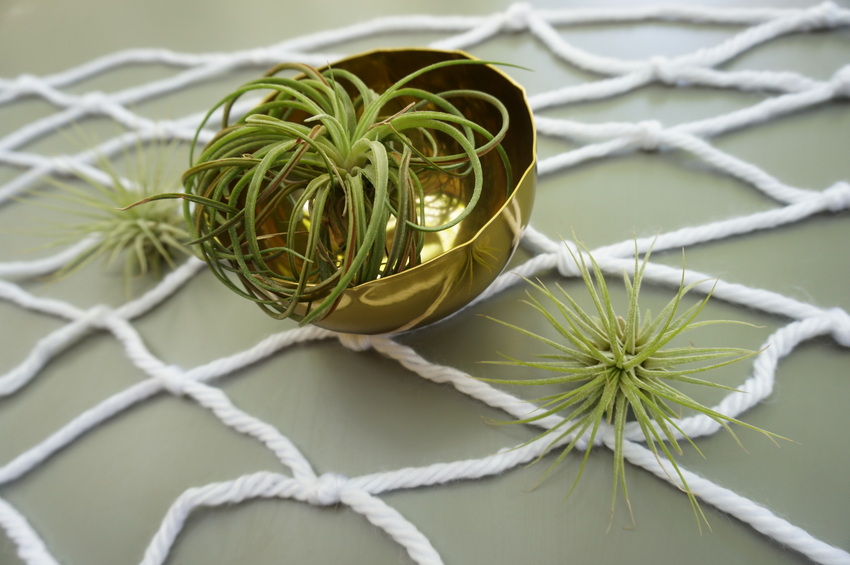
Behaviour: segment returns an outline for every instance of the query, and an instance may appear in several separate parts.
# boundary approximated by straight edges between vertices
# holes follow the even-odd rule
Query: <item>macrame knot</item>
[[[663,133],[664,129],[662,124],[659,121],[653,120],[639,122],[637,125],[636,137],[641,148],[645,151],[657,151],[663,140]]]
[[[169,139],[179,138],[183,133],[185,129],[177,122],[173,120],[158,120],[150,130],[152,136],[156,139],[171,140]]]
[[[368,350],[372,347],[372,337],[368,335],[352,334],[341,333],[337,335],[341,344],[350,350],[360,352]]]
[[[841,180],[823,191],[822,196],[826,203],[827,209],[833,212],[839,212],[850,208],[850,184]]]
[[[183,396],[185,393],[185,385],[187,380],[183,371],[177,365],[168,365],[157,371],[155,376],[169,393],[175,396]]]
[[[114,311],[109,307],[105,305],[97,305],[86,311],[82,319],[92,327],[102,329],[107,327],[109,317],[112,316]]]
[[[348,478],[343,475],[335,473],[326,473],[321,475],[311,482],[307,484],[307,488],[303,499],[310,504],[317,506],[327,506],[339,504],[342,490],[348,482]]]
[[[807,10],[801,17],[799,24],[799,31],[810,31],[820,29],[827,27],[835,27],[842,22],[844,16],[841,9],[835,3],[828,1],[812,7]]]
[[[830,81],[833,87],[834,96],[841,97],[850,98],[850,65],[841,68],[835,72]]]
[[[841,345],[845,347],[850,347],[850,314],[840,308],[835,307],[827,311],[826,315],[830,321],[832,327],[831,332],[832,337]]]
[[[678,74],[675,66],[669,58],[662,56],[654,56],[649,58],[648,65],[653,78],[663,83],[672,85],[676,83],[678,79]]]
[[[71,157],[60,155],[50,159],[53,169],[57,172],[67,174],[74,174],[79,171],[80,168],[77,162]]]
[[[250,50],[246,53],[245,57],[247,61],[254,65],[261,66],[268,65],[280,58],[273,56],[269,49],[258,48]]]
[[[574,255],[580,253],[572,244],[565,242],[564,247],[559,250],[556,255],[556,267],[559,273],[560,274],[565,277],[573,277],[578,276],[580,272],[570,252],[571,249]]]
[[[12,84],[13,84],[17,93],[22,94],[38,94],[44,85],[43,81],[34,75],[30,74],[20,74]]]
[[[533,7],[527,3],[515,3],[510,5],[505,13],[505,29],[514,32],[518,32],[526,30],[529,26],[529,15],[533,12]]]
[[[80,98],[78,104],[80,108],[91,114],[103,114],[111,102],[109,98],[105,93],[98,91],[93,91],[86,94]]]

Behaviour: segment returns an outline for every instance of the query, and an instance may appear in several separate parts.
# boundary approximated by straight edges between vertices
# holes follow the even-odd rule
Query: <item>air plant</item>
[[[204,118],[199,133],[217,111],[222,113],[221,128],[184,174],[185,194],[166,194],[147,199],[184,198],[186,219],[202,257],[215,274],[229,289],[259,305],[271,317],[296,319],[305,324],[330,314],[346,288],[406,270],[420,263],[426,234],[451,229],[468,216],[479,200],[485,179],[480,157],[491,151],[497,151],[510,179],[509,164],[500,143],[509,125],[507,109],[495,96],[475,90],[428,91],[409,85],[418,77],[453,65],[486,64],[479,60],[460,59],[443,61],[418,69],[378,94],[352,73],[332,66],[322,71],[303,64],[288,63],[276,66],[263,77],[243,85],[216,104]],[[429,215],[427,187],[472,175],[474,182],[470,199],[442,202],[450,210],[436,220]],[[469,99],[496,107],[503,120],[499,131],[489,131],[458,110],[457,99]],[[246,94],[269,89],[272,93],[253,109],[231,122],[234,104]],[[279,76],[284,70],[300,73],[298,77]]]
[[[104,156],[97,163],[104,176],[100,179],[82,170],[73,170],[72,174],[82,185],[51,178],[46,181],[56,189],[38,194],[46,198],[37,205],[57,209],[73,220],[39,232],[54,237],[53,245],[66,245],[90,237],[93,241],[53,275],[57,277],[68,276],[98,259],[103,259],[108,267],[122,260],[124,281],[127,293],[131,292],[132,281],[148,274],[159,276],[165,268],[173,268],[178,257],[192,255],[187,243],[190,239],[180,208],[169,202],[155,202],[148,206],[122,211],[133,203],[179,185],[179,175],[170,176],[166,160],[173,150],[173,143],[156,144],[147,148],[139,142],[122,153],[126,174],[122,174],[117,166]]]
[[[686,332],[713,324],[744,324],[727,320],[695,321],[711,296],[680,312],[683,297],[702,281],[684,285],[684,276],[676,294],[656,316],[640,313],[639,294],[651,248],[640,263],[636,248],[633,276],[622,273],[629,306],[624,317],[615,313],[605,279],[599,266],[584,245],[580,244],[577,252],[569,251],[578,268],[595,310],[587,313],[559,284],[554,292],[540,282],[530,282],[540,299],[529,291],[526,303],[540,313],[557,333],[560,339],[551,339],[503,321],[495,320],[553,349],[555,353],[539,354],[538,360],[526,361],[508,357],[494,363],[555,373],[549,377],[513,379],[482,379],[490,382],[514,385],[554,385],[565,389],[536,400],[540,407],[531,416],[506,423],[530,424],[555,414],[564,419],[529,442],[545,437],[550,441],[538,460],[553,450],[561,449],[541,481],[574,450],[583,438],[588,443],[575,479],[567,496],[576,488],[587,462],[591,448],[604,422],[614,430],[613,452],[614,458],[611,512],[615,510],[617,493],[621,487],[633,520],[626,483],[623,444],[627,423],[633,419],[645,437],[646,443],[655,456],[668,458],[700,522],[708,523],[673,454],[682,454],[682,439],[703,455],[680,425],[681,408],[709,417],[725,429],[741,444],[729,424],[733,423],[762,433],[772,439],[778,436],[713,410],[681,392],[675,385],[683,383],[731,391],[735,389],[693,376],[752,357],[756,351],[731,347],[669,346],[672,340]]]

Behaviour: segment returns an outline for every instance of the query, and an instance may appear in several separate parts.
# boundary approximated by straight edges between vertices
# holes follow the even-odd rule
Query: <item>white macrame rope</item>
[[[104,182],[111,181],[95,164],[141,141],[192,139],[203,112],[165,121],[137,113],[139,104],[246,67],[266,67],[283,59],[321,65],[340,56],[319,50],[378,35],[403,32],[446,33],[432,47],[464,50],[505,34],[526,34],[541,43],[565,64],[597,74],[598,80],[530,95],[539,133],[580,146],[540,161],[539,174],[548,176],[581,163],[639,151],[682,151],[775,201],[776,208],[672,231],[654,237],[608,244],[592,252],[605,273],[616,275],[631,268],[633,251],[670,250],[793,224],[820,215],[850,210],[850,185],[846,178],[820,190],[788,185],[766,171],[712,145],[713,138],[850,97],[850,65],[835,70],[829,80],[818,80],[793,71],[723,70],[716,67],[785,35],[816,30],[825,31],[850,26],[850,11],[828,2],[802,9],[736,9],[693,6],[544,10],[523,2],[488,16],[392,16],[294,38],[271,46],[228,53],[179,53],[164,49],[135,49],[115,53],[49,76],[24,75],[0,79],[0,106],[37,96],[55,107],[57,112],[7,133],[0,141],[0,162],[22,172],[0,187],[0,205],[17,206],[14,197],[49,175],[85,174]],[[95,234],[51,256],[35,260],[0,263],[0,300],[15,307],[60,320],[64,324],[38,340],[16,365],[0,376],[0,396],[11,396],[38,376],[49,363],[93,332],[105,332],[117,340],[142,377],[138,383],[101,401],[0,467],[0,487],[26,476],[90,431],[159,393],[175,394],[208,410],[224,425],[261,443],[277,457],[283,469],[252,473],[227,481],[189,489],[173,502],[142,558],[143,565],[163,564],[192,511],[259,498],[278,498],[318,506],[344,505],[364,517],[402,547],[416,564],[444,563],[429,539],[407,518],[378,498],[378,494],[500,474],[536,459],[549,446],[546,438],[465,459],[349,477],[314,470],[304,452],[279,430],[236,406],[213,381],[304,342],[334,338],[344,347],[361,353],[372,349],[420,377],[445,385],[514,417],[526,417],[538,408],[452,367],[436,365],[390,336],[350,336],[310,327],[276,333],[245,349],[186,370],[153,355],[133,321],[178,293],[205,264],[191,258],[143,296],[116,307],[81,308],[66,301],[30,294],[21,283],[56,271],[98,240]],[[823,335],[850,349],[850,315],[840,308],[823,308],[768,291],[713,278],[706,274],[650,263],[645,272],[646,283],[670,287],[705,280],[694,292],[790,319],[770,336],[736,393],[727,394],[713,409],[735,418],[772,394],[778,363],[801,343]],[[654,121],[591,124],[544,116],[545,109],[618,96],[654,83],[680,88],[717,88],[762,93],[762,101],[723,115],[675,125]],[[558,28],[596,23],[630,23],[662,21],[745,26],[741,31],[714,46],[672,57],[654,56],[641,60],[623,60],[591,53],[567,43]],[[681,469],[695,496],[819,564],[849,564],[850,553],[820,540],[762,506],[689,471]],[[534,256],[508,273],[501,275],[474,304],[484,301],[529,277],[548,272],[574,278],[578,271],[568,251],[576,247],[529,227],[521,243]],[[87,116],[108,116],[130,131],[74,154],[52,157],[24,149],[32,142]],[[161,64],[179,69],[173,76],[111,92],[70,93],[62,90],[130,64]],[[38,533],[15,507],[0,497],[0,523],[27,565],[58,565]],[[681,488],[670,463],[649,451],[637,426],[629,425],[624,450],[628,461]],[[718,424],[701,414],[677,422],[693,438],[718,432]],[[613,446],[612,430],[604,426],[595,444]],[[554,414],[535,423],[548,429],[564,422]],[[587,438],[580,438],[578,449],[588,449]],[[213,132],[204,131],[199,140],[205,142]]]
[[[308,482],[300,481],[276,473],[261,472],[249,475],[244,475],[235,480],[215,483],[185,491],[173,504],[147,549],[141,565],[161,565],[168,556],[170,549],[192,511],[201,506],[211,507],[237,503],[258,498],[273,498],[290,499],[320,506],[344,504],[384,531],[405,549],[415,562],[425,565],[442,565],[443,561],[428,539],[396,510],[341,475],[329,474],[320,476]]]
[[[700,499],[748,524],[756,530],[776,540],[808,557],[813,561],[825,565],[847,565],[850,555],[842,549],[819,540],[801,528],[796,526],[762,506],[750,500],[687,470],[680,465],[679,468],[688,484],[692,493]],[[651,472],[663,480],[674,482],[675,471],[666,459],[656,457],[649,449],[629,441],[624,441],[623,449],[626,460]],[[608,442],[608,447],[613,448],[613,437]]]
[[[9,538],[15,542],[19,548],[19,555],[28,565],[59,565],[36,532],[30,525],[26,518],[10,504],[0,497],[0,525],[5,531]]]

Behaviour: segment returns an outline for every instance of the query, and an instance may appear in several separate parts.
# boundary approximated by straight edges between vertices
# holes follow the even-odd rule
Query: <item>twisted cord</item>
[[[60,565],[53,557],[41,539],[23,515],[22,515],[10,504],[0,497],[0,525],[5,531],[8,536],[19,548],[19,555],[28,565]]]
[[[412,559],[422,565],[442,565],[443,561],[426,537],[396,510],[340,475],[330,474],[320,476],[310,481],[298,480],[276,473],[261,472],[242,476],[234,480],[216,483],[187,490],[172,505],[146,551],[141,565],[161,565],[168,556],[170,549],[192,511],[199,507],[211,507],[237,503],[258,498],[272,498],[291,499],[322,506],[344,504],[384,531],[401,546],[405,548]]]
[[[847,565],[850,561],[850,553],[816,538],[801,528],[778,516],[767,508],[679,466],[692,494],[704,501],[749,525],[758,531],[809,558],[814,562],[824,565]],[[660,478],[681,487],[676,472],[668,460],[658,457],[647,448],[629,441],[623,441],[624,458],[631,463],[651,472]],[[610,438],[608,446],[613,449],[613,438]]]

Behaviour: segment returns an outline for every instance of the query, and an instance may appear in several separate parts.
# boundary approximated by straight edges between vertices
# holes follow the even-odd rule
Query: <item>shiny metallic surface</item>
[[[461,89],[477,89],[498,97],[509,110],[510,127],[502,144],[511,163],[513,178],[507,179],[500,158],[493,151],[482,158],[485,174],[484,192],[472,213],[452,230],[430,235],[423,250],[423,263],[403,272],[355,286],[344,292],[336,308],[315,325],[346,333],[375,334],[401,332],[433,323],[457,311],[478,296],[496,277],[508,262],[530,217],[536,182],[536,139],[531,111],[523,88],[493,65],[461,65],[441,69],[418,77],[411,85],[433,92]],[[382,91],[407,74],[438,61],[472,57],[464,52],[424,49],[375,50],[336,62],[332,66],[354,72],[376,91]],[[472,177],[426,182],[426,199],[430,225],[438,225],[468,200],[472,187]],[[482,101],[453,99],[463,113],[491,131],[497,131],[502,120],[496,109]],[[306,314],[306,307],[296,313]]]

